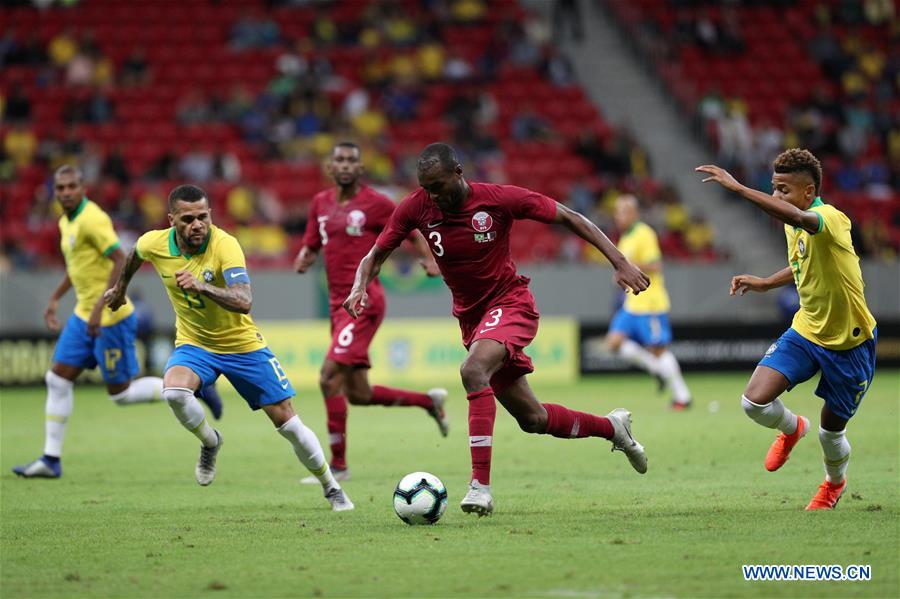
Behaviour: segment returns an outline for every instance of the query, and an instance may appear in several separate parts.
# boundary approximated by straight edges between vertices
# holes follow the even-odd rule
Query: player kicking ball
[[[819,437],[824,456],[825,480],[807,506],[807,511],[834,508],[847,488],[846,476],[851,450],[846,434],[846,426],[871,384],[874,375],[877,334],[876,322],[867,307],[859,261],[851,242],[849,218],[819,197],[822,174],[820,162],[807,150],[791,149],[779,155],[774,161],[773,192],[771,196],[740,184],[725,170],[713,165],[700,166],[695,169],[709,175],[703,182],[717,182],[728,190],[739,194],[785,224],[789,266],[765,278],[744,274],[732,278],[730,295],[743,295],[748,291],[763,292],[795,282],[800,298],[800,308],[794,316],[791,327],[770,347],[754,372],[742,397],[742,407],[749,417],[763,426],[781,431],[765,458],[765,468],[773,472],[784,465],[796,443],[807,434],[810,424],[806,417],[796,415],[784,406],[779,396],[822,371],[815,394],[824,400],[820,418]]]
[[[630,195],[621,195],[616,199],[614,217],[616,225],[621,234],[617,248],[650,278],[651,284],[647,291],[638,295],[629,295],[612,319],[606,339],[608,348],[630,363],[652,373],[660,382],[660,391],[668,386],[672,393],[671,409],[682,412],[691,405],[691,395],[683,378],[677,359],[668,347],[672,340],[672,332],[668,317],[670,302],[665,286],[662,269],[662,257],[656,233],[650,226],[640,220],[637,197]]]
[[[367,288],[384,261],[416,228],[424,234],[453,297],[453,315],[458,319],[467,356],[461,367],[462,382],[467,392],[469,412],[469,439],[472,473],[469,489],[460,506],[464,512],[488,515],[495,509],[490,486],[492,435],[496,411],[495,397],[514,418],[524,431],[564,438],[602,437],[611,441],[614,449],[623,451],[634,469],[644,474],[648,467],[643,447],[631,435],[631,413],[621,407],[602,417],[538,401],[525,377],[534,370],[531,359],[523,352],[537,334],[539,315],[526,278],[518,275],[510,255],[509,236],[514,221],[522,218],[563,225],[599,249],[615,268],[615,281],[624,289],[638,293],[648,288],[649,278],[625,258],[592,222],[548,197],[520,187],[467,182],[453,148],[440,142],[427,146],[418,158],[417,175],[421,188],[406,197],[396,209],[371,250],[359,264],[354,285],[343,307],[356,319],[370,303]]]
[[[200,455],[195,471],[196,481],[204,487],[215,479],[217,456],[222,446],[222,434],[210,426],[194,392],[224,375],[253,410],[262,409],[282,436],[289,441],[301,463],[318,479],[334,511],[352,510],[354,506],[332,474],[316,435],[296,416],[290,401],[295,392],[276,358],[269,349],[249,314],[252,301],[251,285],[243,253],[236,239],[211,224],[211,212],[205,192],[194,185],[180,185],[169,194],[168,203],[170,229],[147,232],[139,238],[115,286],[105,292],[105,300],[113,311],[124,305],[128,283],[144,261],[149,261],[159,273],[176,314],[176,347],[166,366],[164,377],[164,397],[179,422],[202,442]]]
[[[332,459],[330,465],[337,481],[349,478],[346,455],[347,404],[395,407],[420,407],[436,421],[442,435],[447,436],[449,423],[444,407],[447,391],[437,387],[425,393],[370,384],[368,377],[369,362],[368,348],[385,315],[386,305],[383,287],[377,278],[372,280],[367,290],[370,304],[365,314],[354,321],[341,307],[352,286],[357,266],[386,225],[396,206],[390,199],[359,182],[364,169],[359,146],[344,141],[334,147],[326,167],[336,186],[316,194],[311,203],[303,245],[293,264],[297,273],[306,273],[323,250],[329,293],[332,342],[320,371],[320,388],[325,402]],[[421,234],[415,233],[414,243],[425,258],[422,263],[430,277],[440,273]],[[318,482],[313,476],[301,480],[306,484]]]

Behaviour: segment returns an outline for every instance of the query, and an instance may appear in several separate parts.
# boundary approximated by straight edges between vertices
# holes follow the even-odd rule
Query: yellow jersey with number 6
[[[655,231],[648,224],[638,221],[626,232],[622,236],[618,244],[618,248],[627,259],[633,263],[640,265],[652,264],[661,261],[661,252]],[[669,312],[670,302],[666,289],[663,275],[661,271],[647,273],[650,280],[650,287],[638,295],[627,294],[623,306],[626,311],[632,314],[657,314]]]
[[[184,270],[191,272],[197,279],[218,287],[229,287],[238,283],[250,283],[243,253],[236,239],[217,227],[211,225],[209,234],[197,253],[193,255],[183,254],[176,243],[175,228],[151,231],[139,237],[135,247],[138,257],[153,264],[161,278],[176,314],[176,347],[185,344],[197,346],[214,353],[248,353],[266,347],[263,337],[249,315],[226,310],[208,297],[194,291],[185,291],[176,284],[175,273]]]
[[[794,275],[801,306],[793,317],[792,328],[809,341],[831,350],[844,350],[851,349],[872,338],[876,323],[866,304],[863,281],[858,257],[852,245],[850,232],[851,224],[847,216],[832,206],[824,203],[817,197],[810,209],[820,216],[819,232],[811,234],[801,228],[785,225],[789,263]]]
[[[96,204],[85,197],[71,217],[65,214],[58,220],[61,237],[61,248],[65,261],[67,273],[75,291],[77,302],[74,313],[85,322],[89,320],[92,310],[108,287],[110,274],[113,268],[113,262],[107,257],[120,245],[110,217]],[[132,314],[134,310],[133,304],[126,297],[126,303],[114,312],[104,305],[101,315],[101,326],[111,326],[123,320]]]

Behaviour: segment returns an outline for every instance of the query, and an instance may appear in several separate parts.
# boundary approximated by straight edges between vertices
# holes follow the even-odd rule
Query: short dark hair
[[[168,197],[168,208],[171,213],[176,202],[181,201],[191,203],[199,201],[207,198],[205,191],[198,186],[187,184],[177,186],[171,191]]]
[[[425,148],[421,153],[417,162],[417,171],[424,172],[429,170],[436,166],[440,165],[445,172],[453,172],[460,163],[453,148],[447,144],[443,143],[432,143]]]
[[[65,174],[72,174],[77,177],[79,181],[83,181],[83,176],[82,172],[80,168],[74,165],[66,163],[60,166],[54,171],[54,178],[60,175]]]
[[[805,149],[793,148],[783,152],[777,156],[774,162],[774,172],[782,174],[804,172],[808,174],[814,182],[816,195],[818,196],[822,179],[822,170],[820,162],[812,153]]]
[[[332,151],[332,153],[339,148],[346,148],[355,149],[361,156],[361,150],[360,146],[353,142],[347,141],[343,141],[336,143]]]

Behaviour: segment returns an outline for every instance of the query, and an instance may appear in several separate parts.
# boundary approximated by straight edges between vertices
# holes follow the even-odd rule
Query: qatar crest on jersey
[[[488,232],[493,226],[493,220],[491,215],[484,211],[479,211],[473,215],[471,223],[474,230],[480,233]]]
[[[362,236],[364,227],[366,220],[365,212],[355,209],[348,213],[346,221],[346,231],[348,235],[355,236]]]

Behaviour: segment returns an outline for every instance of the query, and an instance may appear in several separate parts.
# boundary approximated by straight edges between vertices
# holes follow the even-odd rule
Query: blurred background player
[[[64,213],[59,220],[62,253],[65,259],[66,275],[51,296],[43,314],[47,327],[54,332],[61,330],[56,316],[58,301],[74,286],[77,299],[75,309],[63,328],[53,355],[51,368],[45,375],[47,392],[44,454],[29,464],[14,467],[13,472],[24,477],[58,478],[62,475],[61,454],[67,422],[73,411],[74,382],[84,369],[99,367],[111,401],[121,406],[162,400],[163,382],[159,377],[145,377],[133,380],[139,369],[135,348],[137,322],[132,304],[124,297],[121,311],[116,312],[106,309],[103,302],[103,293],[118,277],[125,262],[125,257],[110,218],[99,206],[87,198],[80,169],[65,164],[55,171],[53,182],[54,194]]]
[[[662,271],[662,258],[656,232],[648,225],[640,220],[638,201],[633,195],[621,195],[616,200],[614,218],[621,237],[617,246],[623,255],[649,276],[651,283],[645,293],[627,295],[622,305],[612,319],[606,339],[608,348],[630,363],[649,372],[658,378],[662,386],[668,386],[672,393],[672,409],[683,410],[690,406],[691,396],[683,377],[677,360],[668,347],[672,340],[672,333],[668,315],[670,303]]]
[[[777,428],[780,432],[765,458],[766,470],[775,471],[787,461],[794,446],[808,432],[809,420],[790,411],[779,399],[780,395],[822,371],[816,394],[824,400],[820,418],[819,437],[823,451],[826,478],[805,510],[833,509],[846,489],[846,475],[851,448],[846,436],[846,426],[871,384],[874,375],[877,334],[877,324],[866,304],[863,281],[858,258],[851,242],[851,222],[844,213],[823,202],[819,194],[822,178],[821,165],[814,155],[804,149],[789,149],[774,159],[773,196],[740,185],[727,171],[712,165],[699,166],[696,170],[710,175],[703,182],[713,181],[740,195],[785,224],[789,266],[765,278],[745,274],[733,277],[730,295],[743,295],[748,291],[763,292],[795,282],[800,298],[800,306],[789,329],[770,347],[754,372],[742,397],[743,408],[750,418],[768,428]]]
[[[356,280],[344,306],[355,319],[370,305],[366,289],[386,258],[416,229],[427,234],[428,242],[453,297],[453,315],[457,317],[468,354],[460,370],[468,400],[470,453],[473,467],[469,491],[460,503],[463,512],[490,515],[494,508],[490,485],[492,435],[496,412],[495,397],[518,422],[523,431],[565,438],[602,437],[613,442],[613,449],[622,449],[637,472],[646,473],[647,463],[643,448],[631,435],[631,413],[621,407],[602,417],[572,410],[560,405],[539,403],[525,377],[535,369],[524,351],[537,333],[539,315],[526,278],[518,275],[510,255],[509,234],[515,220],[526,219],[562,224],[601,251],[614,267],[616,284],[637,294],[647,288],[650,280],[625,258],[596,226],[586,218],[545,196],[521,187],[467,182],[454,149],[444,143],[435,143],[426,147],[417,161],[417,174],[421,188],[403,199],[374,246],[359,265]]]
[[[170,228],[147,232],[139,238],[115,286],[105,292],[106,301],[114,311],[125,304],[128,283],[146,259],[159,273],[176,314],[176,347],[166,366],[164,396],[174,414],[184,427],[201,440],[201,452],[195,471],[197,482],[204,487],[215,479],[217,455],[222,445],[222,435],[208,424],[203,410],[193,393],[203,386],[213,384],[220,374],[225,376],[253,410],[262,409],[282,436],[289,441],[302,464],[317,477],[334,511],[350,510],[354,507],[331,473],[318,440],[294,412],[290,400],[295,392],[276,358],[269,349],[249,314],[252,302],[252,291],[243,253],[236,239],[211,224],[211,212],[205,192],[196,186],[182,184],[170,193],[168,203]]]
[[[299,273],[305,273],[314,264],[320,250],[324,248],[326,274],[328,279],[332,342],[321,369],[319,385],[326,405],[329,439],[332,453],[331,468],[337,481],[349,478],[346,457],[347,401],[354,405],[417,406],[426,410],[437,423],[443,436],[448,433],[448,421],[444,408],[447,391],[440,387],[423,393],[369,384],[368,373],[370,366],[368,348],[385,315],[386,307],[384,289],[376,277],[368,285],[370,308],[359,319],[353,320],[341,306],[353,285],[357,265],[371,248],[396,207],[393,201],[359,181],[364,169],[360,149],[355,143],[343,142],[334,147],[326,168],[336,185],[317,194],[311,202],[303,246],[295,259],[294,268]],[[430,277],[440,274],[423,238],[417,233],[417,247],[425,258],[421,261]],[[316,477],[306,477],[301,482],[317,483]]]

